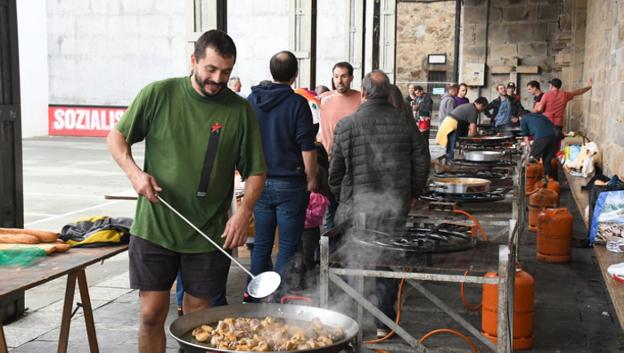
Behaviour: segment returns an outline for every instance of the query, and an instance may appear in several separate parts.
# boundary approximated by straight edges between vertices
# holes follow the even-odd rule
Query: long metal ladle
[[[247,286],[247,291],[249,295],[255,298],[264,298],[275,292],[278,288],[281,282],[281,278],[278,273],[271,271],[267,271],[255,276],[233,257],[213,240],[187,219],[179,212],[162,198],[160,195],[156,195],[160,202],[161,202],[201,235],[235,263],[238,266],[249,275],[252,279]]]

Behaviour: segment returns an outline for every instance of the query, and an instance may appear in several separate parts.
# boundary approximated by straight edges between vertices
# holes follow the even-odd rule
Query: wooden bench
[[[617,282],[607,275],[607,268],[611,265],[617,263],[624,262],[624,253],[614,253],[607,250],[605,246],[596,244],[593,248],[598,261],[601,272],[621,327],[624,331],[624,284]],[[574,199],[579,211],[588,230],[589,228],[588,210],[589,197],[588,192],[581,189],[582,186],[587,184],[588,179],[581,177],[575,177],[564,171],[565,176]]]

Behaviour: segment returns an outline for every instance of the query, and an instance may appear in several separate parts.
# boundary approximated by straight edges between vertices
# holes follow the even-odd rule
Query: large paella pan
[[[333,311],[310,306],[271,304],[240,304],[213,308],[187,314],[175,320],[169,327],[169,333],[180,345],[182,349],[189,353],[224,352],[251,352],[249,351],[213,348],[209,343],[197,341],[192,332],[197,328],[207,324],[216,327],[217,323],[226,318],[250,318],[263,319],[269,317],[296,325],[310,326],[312,322],[320,320],[323,326],[330,328],[338,328],[342,333],[341,338],[323,347],[307,349],[298,349],[288,350],[288,352],[315,352],[320,353],[333,352],[337,353],[346,348],[359,331],[359,326],[354,320],[343,314]]]

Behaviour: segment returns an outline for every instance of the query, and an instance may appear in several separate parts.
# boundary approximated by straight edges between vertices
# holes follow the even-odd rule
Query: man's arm
[[[529,139],[529,136],[524,136],[524,143],[526,147],[527,153],[530,154],[531,147]]]
[[[318,188],[316,177],[317,167],[317,153],[315,149],[310,151],[302,151],[302,156],[304,164],[305,171],[308,187],[308,191],[312,192],[316,192]]]
[[[589,80],[589,85],[586,87],[581,88],[573,91],[571,92],[570,93],[572,97],[572,98],[576,96],[581,95],[587,92],[592,89],[592,79]]]
[[[431,97],[429,94],[425,94],[425,95],[418,110],[421,110],[428,114],[426,115],[431,115],[433,104],[433,102]]]
[[[541,113],[543,113],[547,105],[547,100],[548,92],[544,94],[538,103],[537,102],[534,108],[534,112]]]
[[[330,190],[337,201],[339,201],[342,183],[346,170],[346,163],[342,148],[342,142],[344,138],[343,134],[347,133],[342,131],[342,120],[337,125],[334,134],[334,141],[332,159],[330,160],[329,181]]]
[[[150,202],[154,203],[159,202],[155,195],[162,190],[156,181],[154,177],[144,172],[136,163],[133,158],[130,145],[127,143],[123,134],[114,128],[113,128],[107,136],[107,145],[113,158],[127,176],[137,194],[146,197]]]
[[[475,123],[470,123],[469,125],[469,129],[468,134],[469,136],[473,136],[477,135],[477,124]]]
[[[295,138],[301,150],[308,187],[308,191],[313,192],[317,192],[317,182],[316,178],[317,162],[317,157],[316,148],[314,144],[314,128],[311,110],[309,105],[305,99],[301,97],[297,117],[296,134]]]
[[[431,160],[429,149],[422,135],[419,131],[415,123],[410,122],[410,127],[412,131],[412,137],[411,160],[412,165],[411,194],[412,199],[416,199],[421,195],[423,190],[426,185],[428,179]]]
[[[497,109],[497,104],[495,104],[496,100],[497,99],[494,99],[488,104],[484,113],[487,117],[491,119],[494,117],[495,117]]]
[[[245,244],[249,222],[255,205],[262,192],[265,179],[265,174],[249,176],[245,181],[244,196],[240,205],[232,216],[227,222],[223,233],[220,237],[225,238],[224,247],[226,249],[236,248]]]

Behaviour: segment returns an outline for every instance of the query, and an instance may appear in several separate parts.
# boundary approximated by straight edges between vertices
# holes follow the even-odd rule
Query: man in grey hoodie
[[[459,84],[452,84],[447,87],[447,92],[442,98],[440,102],[438,113],[438,120],[436,123],[438,126],[450,113],[456,106],[454,98],[457,96],[459,89]]]

